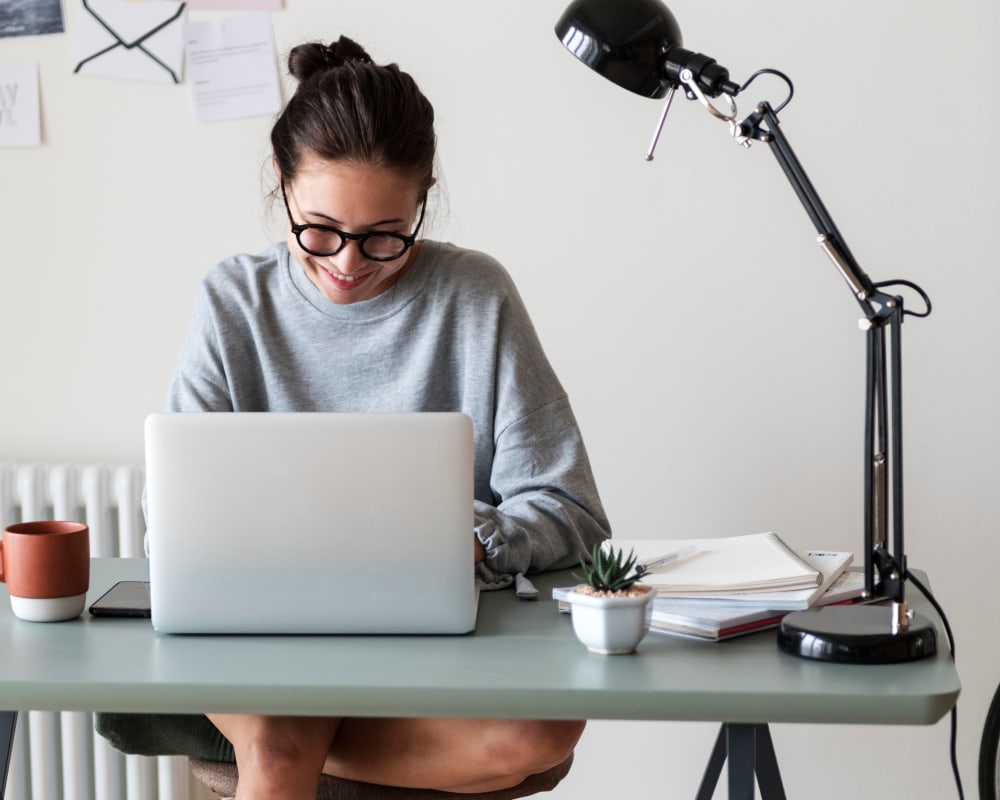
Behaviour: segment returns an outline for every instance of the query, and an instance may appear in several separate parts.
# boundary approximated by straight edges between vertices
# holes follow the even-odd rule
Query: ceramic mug
[[[90,559],[88,526],[82,523],[63,521],[36,521],[13,524],[5,528],[0,543],[0,581],[7,583],[14,614],[25,621],[48,622],[75,619],[83,612],[89,583]]]

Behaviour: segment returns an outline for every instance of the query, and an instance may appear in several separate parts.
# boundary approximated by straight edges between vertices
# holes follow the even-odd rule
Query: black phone
[[[119,581],[92,604],[89,608],[90,614],[94,616],[135,617],[151,617],[151,607],[148,581]]]

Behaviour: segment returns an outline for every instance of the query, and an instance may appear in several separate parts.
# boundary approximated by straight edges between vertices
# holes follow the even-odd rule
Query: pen
[[[515,593],[518,598],[525,600],[536,600],[538,597],[538,589],[520,572],[515,574]]]
[[[689,545],[678,550],[646,561],[636,566],[636,574],[640,576],[656,571],[677,561],[694,554],[699,548],[695,545]]]

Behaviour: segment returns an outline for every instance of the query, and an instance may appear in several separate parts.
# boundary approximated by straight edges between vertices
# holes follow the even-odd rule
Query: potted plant
[[[651,603],[655,596],[652,587],[639,584],[643,570],[637,566],[634,551],[625,556],[621,549],[596,545],[593,550],[590,564],[581,559],[583,575],[573,574],[584,582],[565,595],[571,606],[572,622],[577,638],[593,652],[604,654],[632,654],[649,629]]]

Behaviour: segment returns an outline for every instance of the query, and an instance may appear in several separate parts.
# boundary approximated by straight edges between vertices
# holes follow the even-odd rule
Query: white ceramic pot
[[[572,624],[577,637],[592,652],[604,654],[631,654],[649,630],[653,599],[656,593],[649,587],[640,587],[645,590],[643,594],[604,597],[575,591],[567,593],[567,599],[572,608]]]

